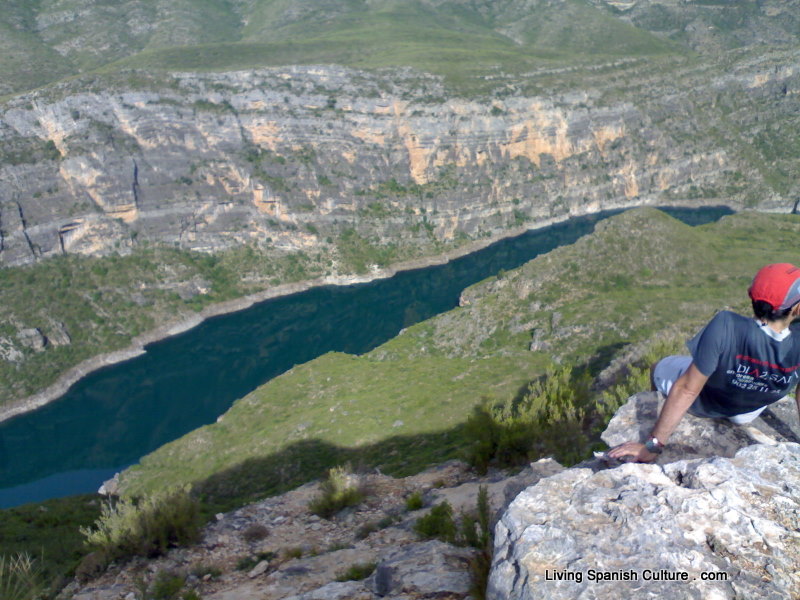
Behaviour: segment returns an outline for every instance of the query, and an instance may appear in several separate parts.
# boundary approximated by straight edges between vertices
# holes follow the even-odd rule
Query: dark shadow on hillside
[[[407,476],[452,459],[461,459],[471,463],[480,472],[485,472],[488,467],[519,468],[542,457],[552,456],[564,464],[573,464],[586,458],[599,440],[599,415],[595,409],[594,398],[589,394],[588,379],[583,366],[572,370],[567,381],[557,381],[549,389],[557,406],[554,410],[543,410],[541,420],[523,411],[518,419],[496,418],[484,400],[463,416],[465,421],[445,431],[413,435],[396,435],[372,444],[356,447],[343,447],[317,439],[297,441],[276,453],[265,456],[248,458],[194,485],[194,492],[203,502],[210,514],[224,512],[267,496],[279,494],[320,478],[332,467],[349,463],[354,470],[362,472],[378,470],[382,473],[398,477]],[[540,376],[521,386],[516,395],[504,401],[514,407],[524,402],[532,384],[542,383],[545,377]],[[575,411],[566,406],[565,402],[574,403]]]
[[[511,422],[496,419],[485,399],[464,415],[464,422],[448,430],[418,435],[398,435],[367,445],[353,448],[343,447],[316,439],[299,441],[274,454],[249,458],[196,484],[194,490],[212,512],[226,511],[269,495],[279,494],[321,477],[332,467],[348,463],[356,470],[365,471],[379,469],[384,475],[405,476],[419,472],[430,466],[452,459],[468,460],[482,472],[489,466],[519,467],[539,458],[553,456],[565,464],[573,464],[586,458],[598,443],[606,420],[597,409],[597,396],[590,393],[589,362],[570,368],[566,379],[557,374],[551,385],[543,385],[548,375],[540,375],[528,381],[503,402],[495,402],[490,405],[507,403],[515,409],[524,404],[533,387],[547,389],[558,406],[542,412],[543,419],[531,421],[528,415]],[[607,345],[601,352],[610,359],[626,343]]]
[[[599,348],[585,365],[588,372],[592,377],[596,377],[602,370],[609,366],[614,358],[618,356],[620,350],[630,345],[630,342],[616,342],[618,343],[608,344]]]
[[[261,457],[249,458],[196,484],[193,489],[211,513],[226,511],[261,498],[282,493],[321,477],[332,467],[349,463],[354,470],[363,472],[378,469],[382,473],[395,476],[406,476],[419,472],[432,465],[456,458],[464,458],[465,444],[464,425],[460,424],[452,429],[440,432],[407,436],[395,436],[373,444],[352,448],[342,447],[316,439],[299,441],[276,453]]]

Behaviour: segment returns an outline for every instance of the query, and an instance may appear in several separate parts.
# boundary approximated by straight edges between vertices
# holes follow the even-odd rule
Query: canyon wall
[[[796,56],[782,56],[742,62],[709,82],[707,68],[684,67],[670,74],[684,79],[685,89],[667,77],[650,75],[648,65],[608,66],[612,75],[595,74],[585,89],[563,90],[550,96],[528,96],[509,90],[475,100],[448,98],[439,79],[409,70],[372,74],[335,67],[298,67],[218,74],[182,74],[154,79],[134,71],[110,90],[95,91],[88,79],[7,101],[0,117],[0,264],[19,265],[62,253],[93,254],[126,253],[138,244],[161,243],[207,252],[251,243],[281,252],[326,250],[342,232],[354,231],[378,243],[414,244],[482,238],[539,221],[615,207],[645,204],[722,204],[789,210],[792,198],[739,150],[732,129],[723,124],[733,110],[748,116],[756,104],[767,119],[779,119],[798,82]],[[746,116],[736,123],[735,136],[748,137]],[[619,95],[616,78],[623,77],[630,90]]]

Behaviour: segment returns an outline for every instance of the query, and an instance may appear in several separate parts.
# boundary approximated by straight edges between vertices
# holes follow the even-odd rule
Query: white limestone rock
[[[17,338],[23,346],[30,348],[37,352],[43,351],[48,343],[47,339],[39,328],[25,328],[17,332]]]
[[[727,599],[738,598],[776,599],[794,597],[800,586],[800,444],[781,443],[774,446],[754,445],[738,451],[734,458],[711,458],[679,461],[668,465],[629,464],[595,473],[588,469],[570,469],[541,481],[518,495],[497,526],[494,557],[487,597],[492,600],[659,598]]]
[[[315,590],[298,595],[288,597],[284,600],[372,600],[376,597],[365,588],[363,582],[357,581],[348,581],[346,582],[333,582]]]
[[[785,398],[767,408],[761,417],[746,427],[734,425],[725,419],[698,418],[687,413],[668,441],[667,446],[656,462],[660,464],[666,464],[679,460],[717,456],[733,457],[738,450],[755,443],[783,442],[800,442],[797,412],[792,400]],[[663,403],[663,396],[654,392],[634,394],[616,413],[600,438],[611,447],[627,441],[644,441],[650,433]]]
[[[450,594],[456,597],[466,597],[471,587],[471,583],[468,566],[470,558],[474,553],[471,549],[455,547],[437,540],[432,540],[391,549],[382,556],[374,572],[366,581],[366,587],[381,597],[393,597],[399,594],[413,594],[414,598],[440,597],[446,594]]]

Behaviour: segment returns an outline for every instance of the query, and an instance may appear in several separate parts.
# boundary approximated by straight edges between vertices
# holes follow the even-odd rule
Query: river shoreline
[[[98,355],[83,361],[62,374],[55,382],[40,392],[18,400],[13,400],[0,407],[0,422],[35,410],[57,400],[67,392],[70,387],[88,375],[102,368],[132,359],[144,353],[146,346],[185,332],[199,325],[209,318],[241,311],[266,300],[287,296],[323,286],[346,286],[390,278],[400,272],[440,265],[481,250],[495,243],[522,235],[528,232],[552,226],[576,217],[583,217],[606,211],[624,210],[644,205],[605,205],[602,210],[564,215],[539,221],[531,225],[514,228],[488,238],[474,241],[439,255],[424,257],[401,262],[383,269],[377,269],[365,275],[330,275],[303,281],[283,284],[241,297],[211,305],[188,318],[161,326],[135,337],[129,346],[123,349]],[[686,204],[685,208],[701,208],[701,206]],[[679,207],[683,205],[676,204],[669,206]]]

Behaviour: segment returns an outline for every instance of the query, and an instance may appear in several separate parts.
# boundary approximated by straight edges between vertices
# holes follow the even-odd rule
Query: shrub
[[[257,565],[260,562],[265,560],[269,562],[276,558],[276,553],[267,551],[269,552],[260,552],[255,555],[247,556],[240,558],[237,563],[236,569],[242,571],[251,569]]]
[[[358,541],[366,538],[372,533],[379,530],[377,521],[370,521],[360,526],[356,532],[355,537]]]
[[[470,560],[469,567],[471,578],[471,585],[470,594],[477,600],[484,600],[492,561],[493,537],[490,521],[490,508],[488,500],[488,491],[486,486],[480,486],[477,501],[477,514],[471,519],[462,518],[462,529],[464,540],[467,544],[479,550]],[[464,525],[469,522],[469,526]]]
[[[111,501],[103,505],[100,517],[92,528],[81,528],[81,533],[86,537],[87,543],[104,556],[106,561],[135,556],[153,557],[163,554],[171,547],[191,543],[198,539],[200,526],[199,505],[190,495],[187,488],[179,488],[152,495],[140,500],[123,498],[115,502]]]
[[[193,567],[191,573],[200,580],[207,576],[211,579],[216,579],[222,575],[222,569],[216,565],[212,564],[199,563]]]
[[[502,468],[525,464],[538,457],[547,454],[554,455],[559,461],[568,463],[580,460],[589,447],[586,423],[587,417],[595,408],[594,401],[589,390],[590,378],[585,372],[574,372],[569,368],[563,367],[550,370],[542,377],[528,385],[517,398],[509,402],[492,405],[484,403],[476,407],[465,425],[466,436],[473,441],[467,452],[467,461],[481,473],[485,473],[491,462]]]
[[[490,519],[490,507],[488,499],[488,490],[486,486],[479,486],[476,511],[472,513],[462,513],[459,527],[455,522],[450,504],[446,501],[432,508],[428,514],[418,520],[414,527],[415,532],[425,539],[439,539],[448,543],[475,548],[478,552],[470,559],[469,566],[471,578],[471,595],[478,600],[484,600],[492,560],[493,538]]]
[[[320,494],[310,502],[309,509],[312,513],[324,518],[329,519],[344,508],[358,504],[364,499],[364,492],[357,478],[350,473],[349,466],[339,466],[329,470],[326,479],[322,482]]]
[[[348,569],[337,574],[336,581],[342,582],[347,581],[359,581],[367,578],[375,570],[376,564],[374,561],[369,563],[358,563],[351,565]]]
[[[448,543],[456,543],[457,530],[453,515],[452,507],[446,500],[444,502],[433,507],[429,513],[419,518],[414,526],[414,530],[417,534],[426,539],[439,539]]]
[[[297,559],[302,558],[304,553],[303,548],[299,547],[293,547],[284,549],[282,554],[284,559]]]
[[[184,585],[186,580],[183,575],[168,571],[160,571],[156,577],[149,595],[153,600],[172,600],[177,598]]]
[[[40,572],[34,560],[26,553],[10,556],[0,555],[0,597],[4,600],[34,600],[43,591],[44,587],[40,579]]]
[[[668,333],[664,337],[649,344],[640,357],[623,368],[617,376],[613,384],[602,393],[599,405],[599,410],[603,416],[610,418],[623,403],[633,394],[651,389],[650,374],[650,366],[657,361],[666,356],[681,352],[683,337],[675,333]]]
[[[240,558],[237,562],[236,569],[240,571],[248,571],[257,565],[259,561],[253,556],[245,556]]]
[[[267,527],[262,524],[252,524],[243,532],[242,536],[246,541],[251,543],[259,541],[267,537],[268,533],[269,533]]]
[[[415,511],[421,509],[424,505],[421,492],[420,491],[416,491],[408,496],[405,503],[406,510],[410,512]]]
[[[387,528],[400,521],[403,518],[396,514],[388,514],[376,521],[370,521],[360,526],[355,535],[356,539],[364,539],[374,532],[380,530]]]

